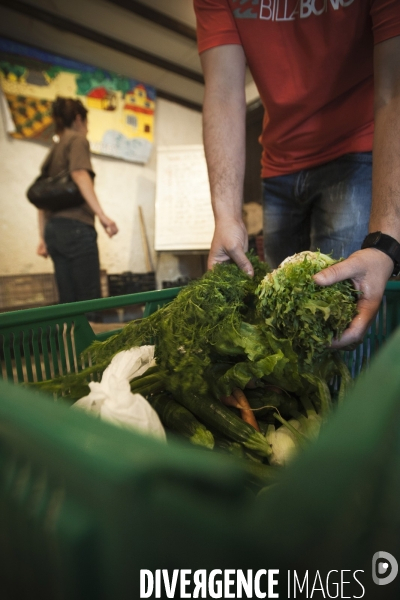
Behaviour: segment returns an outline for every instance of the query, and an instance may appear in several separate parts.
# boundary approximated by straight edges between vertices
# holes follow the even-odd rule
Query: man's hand
[[[212,269],[215,264],[224,262],[231,259],[237,264],[239,268],[251,276],[255,274],[252,266],[245,254],[248,248],[248,236],[244,222],[233,219],[225,219],[221,222],[216,222],[214,234],[208,259],[208,269]]]
[[[378,311],[387,282],[393,271],[393,261],[385,254],[379,250],[373,248],[369,248],[355,252],[345,260],[325,269],[314,275],[314,280],[318,285],[327,286],[348,279],[352,280],[355,288],[362,293],[357,303],[358,313],[340,339],[333,342],[332,347],[340,349],[359,344],[362,340],[367,330]]]
[[[37,255],[47,258],[48,257],[48,253],[46,245],[44,241],[45,240],[40,240],[36,251]]]

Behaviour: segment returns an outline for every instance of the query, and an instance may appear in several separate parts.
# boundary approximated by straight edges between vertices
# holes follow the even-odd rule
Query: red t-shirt
[[[332,160],[346,153],[372,150],[373,126],[373,45],[400,34],[400,0],[194,0],[197,22],[198,47],[200,53],[215,46],[230,44],[241,44],[265,109],[264,127],[260,140],[263,146],[262,161],[262,177],[268,177],[293,172]]]

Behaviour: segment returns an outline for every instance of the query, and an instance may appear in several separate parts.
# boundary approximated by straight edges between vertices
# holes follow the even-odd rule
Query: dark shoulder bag
[[[44,174],[38,177],[28,189],[26,193],[29,201],[39,209],[57,211],[82,205],[85,201],[78,187],[71,177],[69,171],[65,171],[52,178]]]

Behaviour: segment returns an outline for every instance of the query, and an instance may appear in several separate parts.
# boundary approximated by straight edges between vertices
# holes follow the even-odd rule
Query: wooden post
[[[143,247],[147,272],[154,272],[154,269],[149,248],[148,240],[146,230],[144,219],[141,206],[138,207],[139,211],[140,223],[141,228],[142,240]]]

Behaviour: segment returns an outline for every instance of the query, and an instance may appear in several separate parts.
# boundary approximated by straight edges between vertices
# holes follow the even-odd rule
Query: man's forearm
[[[375,111],[375,127],[373,157],[373,200],[370,221],[370,231],[381,231],[395,238],[400,242],[400,96],[390,100],[388,104],[384,104]]]
[[[223,218],[228,215],[232,218],[240,219],[242,212],[243,187],[245,164],[245,98],[243,93],[243,99],[233,98],[235,99],[224,98],[216,91],[210,91],[205,98],[203,110],[203,129],[204,143],[210,183],[213,210],[216,219]]]
[[[232,260],[245,272],[252,276],[253,268],[245,253],[248,247],[248,236],[242,216],[242,203],[245,161],[245,117],[246,109],[244,85],[246,64],[243,50],[240,45],[233,44],[209,49],[200,56],[206,83],[203,110],[203,135],[215,222],[215,227],[208,260],[208,268],[227,260]]]
[[[243,49],[237,45],[229,45],[213,48],[201,55],[201,60],[206,82],[203,109],[203,134],[214,214],[216,219],[227,216],[234,218],[241,219],[241,212],[245,163],[245,116],[246,112],[245,91],[245,71],[246,65]]]
[[[400,77],[398,68],[400,57],[400,38],[393,38],[379,44],[375,47],[374,65],[375,77],[375,125],[373,155],[373,170],[372,205],[370,221],[370,231],[382,231],[400,241]]]

